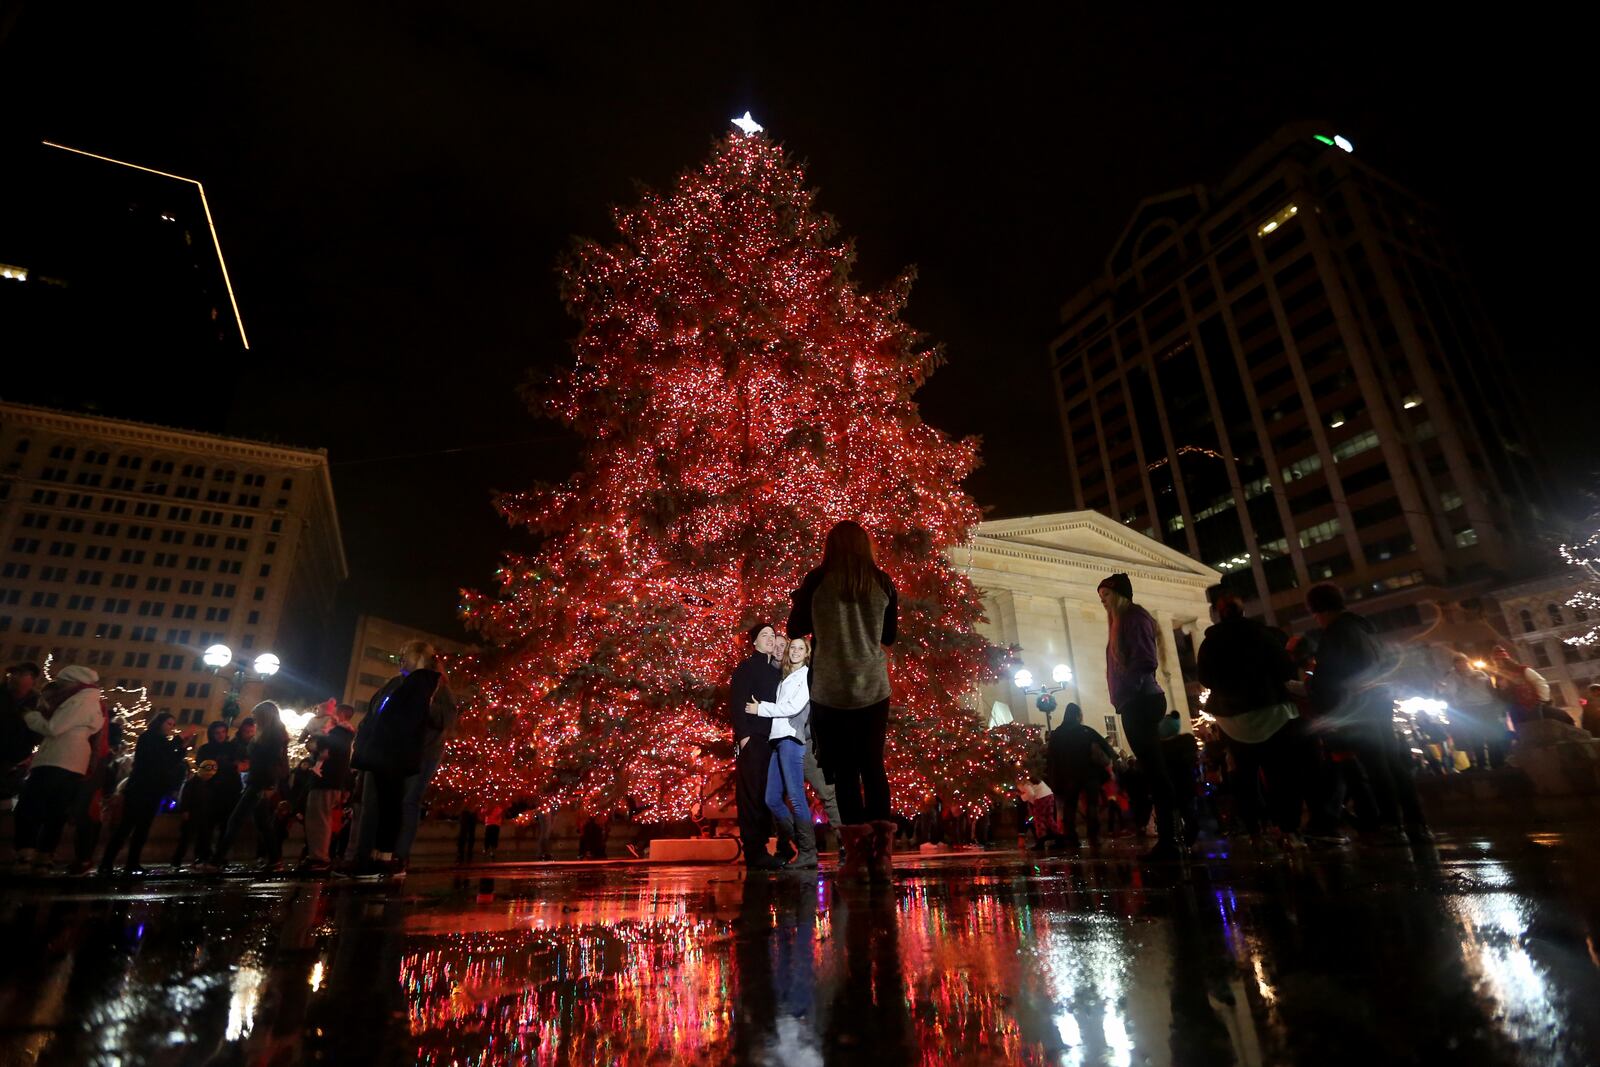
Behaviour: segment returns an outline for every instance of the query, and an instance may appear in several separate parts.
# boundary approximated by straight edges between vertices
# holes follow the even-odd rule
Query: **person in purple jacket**
[[[1163,756],[1158,730],[1166,712],[1166,696],[1156,679],[1158,652],[1156,622],[1147,610],[1134,603],[1131,582],[1126,573],[1114,573],[1102,581],[1096,590],[1108,618],[1107,679],[1111,701],[1121,720],[1124,737],[1148,779],[1157,818],[1158,844],[1143,857],[1147,860],[1174,860],[1183,855],[1178,843],[1181,830],[1176,795]]]

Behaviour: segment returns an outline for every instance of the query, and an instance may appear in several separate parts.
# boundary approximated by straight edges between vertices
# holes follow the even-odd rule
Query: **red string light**
[[[466,592],[463,616],[496,649],[464,665],[476,691],[440,780],[475,801],[529,799],[542,809],[612,810],[631,794],[653,820],[689,816],[730,766],[731,744],[721,705],[748,624],[786,619],[789,593],[820,558],[821,539],[836,520],[856,519],[874,535],[881,563],[901,591],[900,641],[890,653],[895,707],[889,757],[897,808],[914,811],[936,790],[958,809],[987,800],[1011,783],[1030,746],[1023,727],[992,731],[964,702],[993,672],[976,590],[944,557],[980,515],[961,483],[978,463],[976,440],[955,441],[921,421],[912,396],[943,357],[900,318],[913,276],[907,272],[879,291],[863,291],[849,278],[854,253],[775,142],[734,133],[667,193],[651,192],[617,216],[618,241],[581,243],[562,264],[561,297],[580,324],[573,365],[530,394],[537,410],[572,427],[586,441],[578,471],[563,484],[503,494],[496,502],[508,521],[539,538],[535,551],[507,556],[496,593]]]

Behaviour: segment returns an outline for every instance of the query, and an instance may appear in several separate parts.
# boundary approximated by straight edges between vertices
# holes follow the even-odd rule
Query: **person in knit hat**
[[[1156,812],[1158,839],[1156,847],[1143,858],[1150,860],[1178,859],[1181,853],[1177,842],[1182,831],[1177,799],[1164,759],[1159,733],[1166,711],[1166,697],[1155,676],[1159,661],[1156,622],[1147,610],[1133,602],[1132,582],[1126,573],[1115,573],[1102,580],[1096,590],[1108,620],[1107,679],[1111,701],[1122,722],[1123,733],[1140,766],[1146,772]]]
[[[42,738],[33,756],[14,816],[16,864],[48,870],[78,790],[95,759],[95,740],[106,726],[98,674],[85,666],[71,665],[60,671],[42,693],[42,709],[27,711],[24,722]]]

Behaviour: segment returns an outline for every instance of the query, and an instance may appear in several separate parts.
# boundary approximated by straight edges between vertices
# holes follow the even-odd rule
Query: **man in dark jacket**
[[[1083,723],[1081,707],[1070,702],[1063,711],[1063,724],[1050,733],[1046,754],[1047,780],[1054,794],[1066,844],[1070,847],[1079,847],[1080,841],[1076,829],[1076,816],[1080,795],[1084,798],[1086,834],[1091,848],[1098,845],[1101,790],[1117,760],[1115,752],[1098,732]]]
[[[763,622],[750,628],[746,635],[752,653],[736,667],[731,678],[727,715],[734,732],[735,749],[736,803],[740,835],[747,869],[776,870],[782,866],[766,849],[771,827],[771,816],[765,802],[766,776],[771,754],[768,738],[770,720],[745,713],[746,704],[752,699],[761,702],[775,702],[782,671],[774,658],[777,640],[774,628]]]
[[[1301,780],[1304,774],[1297,708],[1285,686],[1297,674],[1280,633],[1244,615],[1244,601],[1218,584],[1207,591],[1215,624],[1208,628],[1196,656],[1199,682],[1211,691],[1205,710],[1215,717],[1234,759],[1233,792],[1238,814],[1252,837],[1260,837],[1262,825],[1262,777],[1266,779],[1269,809],[1287,844],[1298,840],[1302,799]]]
[[[1324,583],[1310,588],[1305,603],[1320,627],[1316,667],[1307,684],[1311,707],[1322,729],[1327,730],[1357,758],[1370,782],[1378,825],[1366,829],[1378,829],[1386,843],[1406,844],[1433,840],[1417,796],[1412,769],[1393,727],[1393,695],[1386,680],[1395,663],[1371,622],[1347,609],[1339,587]]]
[[[394,857],[402,826],[406,780],[420,770],[432,700],[442,677],[434,667],[436,652],[430,643],[418,640],[407,643],[400,651],[401,677],[388,683],[372,703],[355,739],[352,766],[366,773],[362,785],[362,838],[364,843],[369,819],[372,827],[372,862],[364,873],[404,877],[404,864]]]

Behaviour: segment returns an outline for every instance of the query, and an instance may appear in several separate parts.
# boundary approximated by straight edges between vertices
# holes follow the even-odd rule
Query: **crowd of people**
[[[403,877],[418,828],[423,798],[440,763],[457,715],[456,702],[428,642],[413,641],[400,649],[399,672],[376,693],[358,730],[352,707],[330,699],[320,706],[293,743],[277,703],[263,700],[234,726],[220,719],[207,725],[203,740],[184,738],[170,712],[151,715],[125,758],[119,724],[107,706],[96,671],[82,665],[68,665],[42,686],[38,665],[23,662],[8,669],[0,716],[0,755],[5,795],[14,796],[14,869],[32,873],[52,873],[67,826],[74,830],[69,873],[113,876],[120,857],[124,875],[145,874],[145,848],[154,819],[166,808],[179,816],[178,842],[168,864],[207,874],[220,873],[248,826],[255,842],[255,869],[286,871],[283,849],[294,827],[303,827],[303,853],[294,869],[303,876]],[[305,754],[291,764],[291,743]]]
[[[1129,576],[1118,572],[1097,587],[1107,620],[1106,689],[1129,756],[1096,731],[1072,702],[1017,786],[1018,825],[1038,848],[1097,846],[1105,833],[1155,837],[1146,860],[1177,860],[1196,845],[1204,822],[1268,846],[1344,845],[1351,840],[1412,845],[1433,839],[1414,783],[1419,769],[1446,772],[1500,767],[1519,723],[1567,716],[1552,705],[1546,679],[1499,647],[1484,661],[1457,654],[1437,688],[1447,714],[1420,713],[1396,729],[1395,651],[1331,584],[1312,587],[1305,602],[1317,629],[1293,638],[1246,615],[1244,601],[1220,584],[1207,591],[1213,620],[1196,652],[1196,674],[1207,695],[1193,732],[1186,732],[1160,683],[1157,622],[1136,600]],[[430,644],[415,640],[399,650],[399,672],[378,691],[357,728],[352,707],[328,699],[292,743],[278,705],[264,700],[236,724],[215,720],[192,742],[165,711],[148,719],[128,758],[92,668],[70,664],[43,685],[35,664],[13,665],[0,698],[0,799],[14,796],[15,866],[25,871],[51,871],[68,826],[73,830],[71,873],[141,874],[152,823],[163,809],[176,811],[180,835],[169,865],[215,874],[228,864],[248,827],[260,869],[285,870],[284,845],[294,826],[304,827],[297,874],[400,878],[406,871],[428,791],[456,722],[457,704]],[[988,844],[1001,820],[997,811],[947,811],[937,795],[915,819],[895,819],[884,757],[891,695],[886,653],[898,634],[898,596],[861,525],[843,521],[828,533],[821,562],[796,588],[783,634],[765,621],[747,629],[748,654],[731,674],[727,712],[734,740],[733,785],[743,861],[751,870],[817,869],[819,825],[834,829],[844,879],[889,880],[897,836],[919,844]],[[471,862],[482,825],[484,859],[494,859],[506,806],[459,810],[458,861]],[[581,824],[580,857],[605,858],[611,819],[591,816]],[[537,813],[538,858],[550,859],[551,816]],[[1600,731],[1600,689],[1592,686],[1584,726]],[[642,838],[627,846],[636,857],[649,845]],[[635,825],[644,808],[619,816]]]
[[[1317,627],[1295,638],[1246,615],[1242,599],[1219,584],[1207,591],[1213,620],[1196,652],[1196,672],[1207,697],[1192,734],[1185,733],[1157,686],[1154,621],[1134,603],[1126,575],[1112,575],[1099,587],[1109,624],[1107,687],[1133,756],[1124,760],[1070,703],[1046,743],[1045,771],[1019,784],[1019,795],[1034,847],[1080,847],[1079,818],[1091,846],[1100,842],[1102,820],[1130,834],[1143,835],[1153,815],[1157,841],[1147,858],[1175,859],[1196,842],[1202,823],[1263,848],[1342,846],[1354,841],[1393,845],[1426,844],[1434,839],[1416,789],[1417,775],[1494,769],[1503,765],[1516,729],[1538,719],[1555,719],[1572,725],[1572,718],[1551,703],[1548,681],[1501,646],[1482,661],[1458,652],[1436,688],[1440,699],[1397,703],[1400,656],[1368,620],[1348,608],[1338,587],[1326,583],[1308,590],[1306,605]],[[1594,685],[1585,706],[1584,727],[1600,737],[1600,685]],[[1395,710],[1417,702],[1409,718]]]

